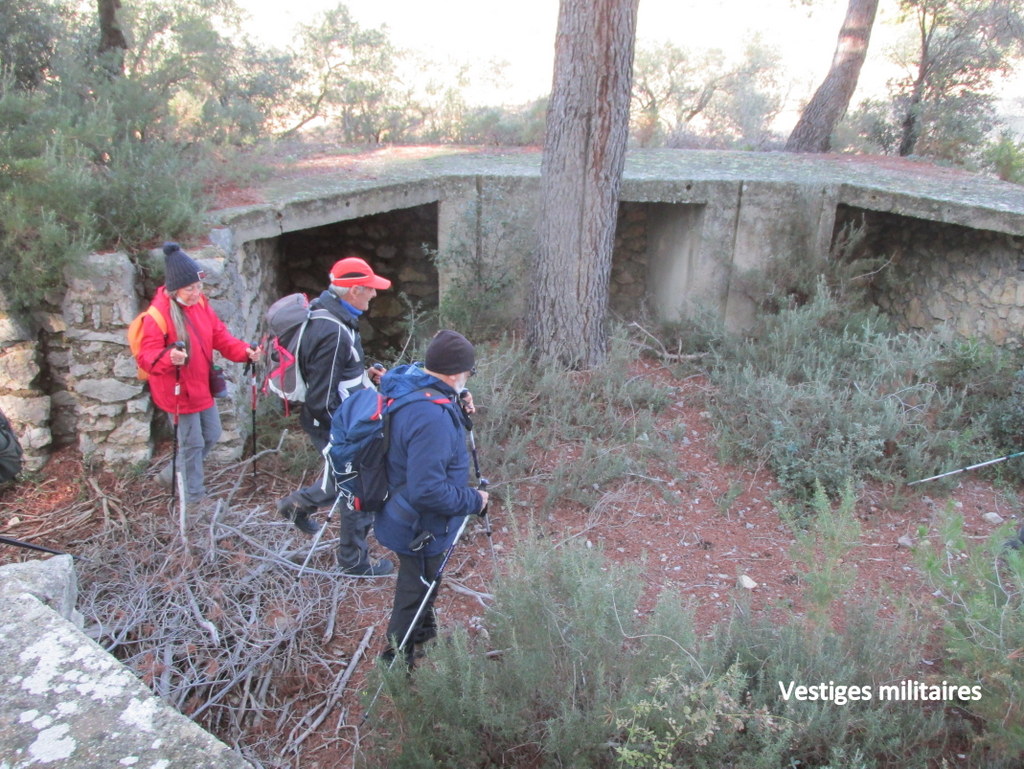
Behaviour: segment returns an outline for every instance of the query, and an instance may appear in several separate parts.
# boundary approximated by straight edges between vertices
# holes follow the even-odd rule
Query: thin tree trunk
[[[901,139],[898,151],[899,157],[906,157],[913,154],[920,135],[920,113],[923,100],[923,82],[916,82],[901,125]]]
[[[828,152],[831,148],[831,138],[836,126],[846,112],[858,82],[860,72],[865,59],[879,0],[849,0],[846,16],[838,38],[833,60],[830,70],[810,101],[804,109],[786,144],[786,150],[794,152]]]
[[[117,13],[121,6],[120,0],[97,0],[97,8],[100,31],[100,38],[98,46],[98,52],[104,60],[106,68],[114,75],[124,75],[124,56],[128,46],[126,38],[121,28]]]
[[[934,27],[928,23],[928,18],[922,14],[919,21],[920,31],[920,57],[917,74],[901,125],[901,139],[898,151],[899,156],[904,157],[913,154],[920,135],[920,119],[925,90],[931,63],[931,41]]]
[[[532,308],[529,339],[537,356],[549,356],[574,369],[599,365],[607,356],[608,293],[621,178],[627,144],[633,58],[638,0],[561,0],[556,43],[555,73],[546,126],[546,142],[542,160],[540,243],[533,283],[535,302]]]

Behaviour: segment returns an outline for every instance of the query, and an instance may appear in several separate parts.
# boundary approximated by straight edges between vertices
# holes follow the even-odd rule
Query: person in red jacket
[[[195,503],[205,498],[203,461],[221,436],[221,422],[210,384],[214,349],[234,362],[258,361],[262,350],[234,337],[215,313],[202,291],[204,274],[200,266],[175,243],[164,243],[165,265],[165,285],[159,288],[151,303],[165,320],[166,332],[148,315],[143,322],[143,337],[137,359],[138,365],[148,373],[151,396],[156,406],[168,414],[173,428],[175,422],[179,450],[178,471],[184,473],[186,502]]]

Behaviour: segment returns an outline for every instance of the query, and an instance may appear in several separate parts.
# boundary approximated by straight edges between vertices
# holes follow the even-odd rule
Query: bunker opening
[[[376,273],[392,281],[392,288],[378,293],[360,323],[364,349],[368,357],[379,359],[389,365],[406,344],[410,316],[430,316],[437,312],[439,293],[438,271],[433,257],[438,247],[438,205],[433,203],[328,224],[312,228],[284,233],[276,239],[275,268],[272,293],[277,296],[301,291],[313,299],[327,288],[329,271],[336,261],[344,257],[355,255],[365,259]]]

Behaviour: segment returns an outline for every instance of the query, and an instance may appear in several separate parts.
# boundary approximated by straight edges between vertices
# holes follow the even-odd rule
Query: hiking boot
[[[411,673],[417,661],[423,659],[426,655],[425,651],[417,645],[410,645],[413,647],[407,650],[403,655],[407,672]],[[379,662],[389,669],[394,666],[399,653],[390,645],[378,655]]]
[[[309,518],[310,513],[314,511],[298,507],[286,499],[278,502],[277,507],[279,514],[284,518],[290,521],[305,534],[312,536],[316,535],[320,531],[320,526],[314,521]]]
[[[394,565],[389,559],[382,559],[374,563],[361,564],[353,567],[341,567],[341,575],[356,578],[371,578],[382,577],[390,575],[394,572]]]

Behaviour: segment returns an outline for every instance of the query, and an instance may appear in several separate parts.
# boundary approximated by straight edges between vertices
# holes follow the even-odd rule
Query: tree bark
[[[913,154],[920,135],[920,115],[924,99],[925,90],[932,64],[932,54],[931,41],[937,25],[935,18],[928,16],[927,9],[921,8],[918,20],[920,43],[918,69],[911,93],[906,105],[904,115],[900,125],[900,144],[898,150],[898,156],[905,157]]]
[[[124,61],[124,56],[128,46],[126,38],[121,28],[117,13],[121,6],[120,0],[97,0],[97,7],[100,32],[100,40],[98,46],[98,52],[105,61],[105,65],[112,74],[123,75]]]
[[[803,111],[786,144],[786,151],[827,153],[831,148],[831,138],[836,126],[846,112],[858,82],[860,72],[865,59],[879,0],[849,0],[845,20],[839,34],[832,64],[827,75]]]
[[[546,140],[542,160],[540,243],[534,271],[534,299],[528,337],[536,356],[553,358],[569,368],[585,368],[600,364],[607,357],[607,315],[612,253],[627,140],[638,0],[560,0],[553,85],[546,121]]]

